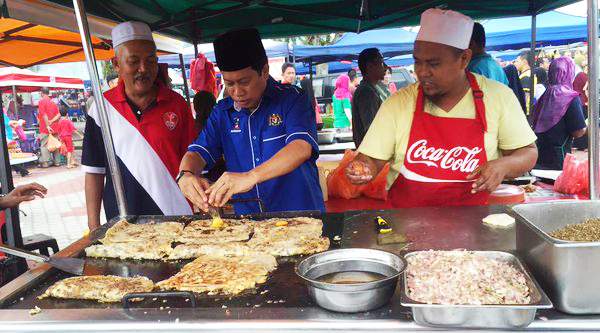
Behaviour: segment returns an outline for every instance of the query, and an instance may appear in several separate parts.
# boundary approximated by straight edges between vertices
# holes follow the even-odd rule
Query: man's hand
[[[192,202],[195,206],[201,208],[204,212],[208,212],[208,196],[205,191],[210,187],[210,185],[207,179],[190,173],[185,173],[179,180],[178,185],[182,192],[185,197]]]
[[[208,203],[213,206],[218,207],[224,206],[234,194],[248,192],[254,186],[257,184],[258,180],[255,174],[251,170],[250,172],[240,173],[226,172],[211,186],[206,191],[206,195],[209,195]]]
[[[48,129],[49,134],[54,134],[54,132],[50,126],[47,126],[47,131]]]
[[[492,192],[498,187],[505,177],[507,173],[507,169],[504,164],[502,159],[498,159],[489,162],[482,166],[477,168],[474,172],[467,176],[467,179],[470,180],[476,179],[472,186],[473,186],[471,193],[484,192]]]
[[[12,208],[18,206],[21,202],[26,201],[30,201],[34,200],[36,196],[44,199],[44,195],[48,192],[46,188],[36,183],[32,183],[25,185],[19,186],[14,189],[10,192],[2,199],[1,206],[4,208]]]
[[[373,173],[371,169],[367,163],[357,160],[355,160],[346,167],[345,172],[346,176],[348,177],[352,184],[356,185],[360,185],[365,184],[371,181],[374,177]]]

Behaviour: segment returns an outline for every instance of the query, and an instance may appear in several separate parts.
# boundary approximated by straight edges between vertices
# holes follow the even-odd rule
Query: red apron
[[[467,77],[473,93],[476,115],[476,119],[437,117],[425,112],[423,90],[419,85],[417,101],[404,162],[399,174],[388,193],[388,203],[392,208],[434,206],[452,206],[485,205],[489,196],[489,192],[471,193],[473,182],[465,178],[478,167],[484,165],[487,161],[484,142],[484,134],[487,129],[483,94],[479,87],[473,74],[467,71]]]

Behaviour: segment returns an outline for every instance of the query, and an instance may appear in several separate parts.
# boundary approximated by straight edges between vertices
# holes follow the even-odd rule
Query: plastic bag
[[[381,200],[387,200],[387,191],[386,189],[387,177],[390,167],[389,163],[386,163],[385,165],[376,177],[370,182],[364,185],[356,185],[352,184],[345,174],[345,169],[354,159],[359,153],[347,149],[343,158],[338,167],[332,171],[327,178],[328,195],[334,197],[338,197],[346,199],[356,198],[362,195],[368,197]]]
[[[207,91],[211,92],[215,96],[217,96],[219,92],[217,89],[216,79],[216,75],[214,65],[206,58],[204,54],[198,54],[197,58],[192,60],[190,66],[190,77],[191,87],[195,92],[202,91]]]
[[[361,194],[367,197],[386,201],[387,199],[388,192],[386,188],[387,181],[387,177],[390,168],[390,164],[386,163],[377,176],[370,182],[362,190]]]
[[[556,180],[554,184],[554,191],[567,194],[585,194],[589,193],[589,165],[588,160],[580,161],[573,155],[568,153],[563,163],[563,171]]]
[[[61,149],[60,148],[62,144],[57,138],[52,135],[48,135],[48,140],[47,145],[46,147],[49,152],[53,152],[59,149]]]
[[[332,171],[330,173],[327,178],[328,195],[332,197],[338,197],[348,199],[359,197],[361,193],[361,189],[367,185],[356,185],[352,184],[345,174],[345,169],[354,159],[359,154],[350,150],[346,150],[343,158],[338,167]]]

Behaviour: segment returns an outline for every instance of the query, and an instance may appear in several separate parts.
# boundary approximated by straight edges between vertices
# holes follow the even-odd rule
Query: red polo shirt
[[[187,151],[188,146],[194,139],[196,135],[193,118],[189,106],[181,96],[172,90],[166,88],[163,84],[157,83],[158,87],[156,102],[144,111],[139,121],[130,106],[126,98],[124,84],[121,80],[116,87],[104,93],[107,100],[141,133],[164,163],[173,177],[177,175],[180,163],[183,156]]]
[[[59,110],[57,105],[47,96],[45,96],[39,101],[38,108],[38,112],[39,134],[49,134],[46,123],[43,116],[45,114],[49,120],[53,119],[55,116],[59,114]],[[50,126],[55,133],[57,130],[57,121]]]

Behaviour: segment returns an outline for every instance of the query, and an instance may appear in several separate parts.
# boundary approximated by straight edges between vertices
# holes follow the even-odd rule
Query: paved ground
[[[87,219],[84,189],[84,174],[79,167],[72,169],[67,169],[65,165],[58,167],[50,167],[45,169],[33,167],[28,168],[30,175],[25,177],[13,172],[13,181],[16,186],[32,182],[36,182],[48,188],[48,195],[43,199],[37,199],[20,205],[20,218],[22,235],[27,236],[42,233],[56,238],[61,250],[83,236],[83,232],[87,229]],[[75,159],[80,165],[81,150],[75,150]],[[75,123],[78,128],[84,123]],[[100,214],[104,222],[104,211]]]

